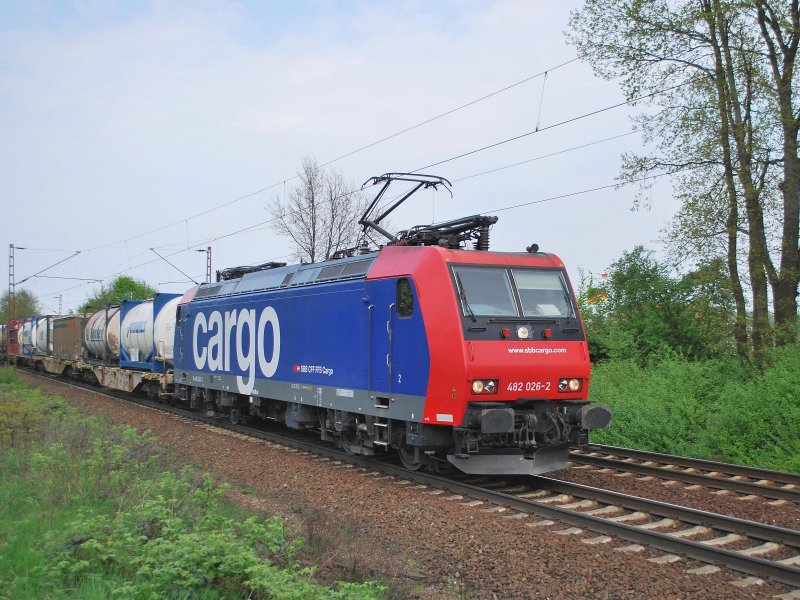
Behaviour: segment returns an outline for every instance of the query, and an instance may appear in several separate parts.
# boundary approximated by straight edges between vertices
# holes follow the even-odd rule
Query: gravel
[[[597,469],[568,469],[551,474],[550,476],[567,481],[649,498],[699,509],[728,515],[792,529],[800,529],[800,506],[793,502],[783,501],[773,504],[774,500],[763,498],[741,500],[745,495],[731,492],[720,494],[709,488],[694,489],[690,486],[681,483],[665,485],[666,480],[657,478],[644,480],[637,476],[620,477],[612,473],[602,473]]]
[[[747,576],[726,569],[706,576],[686,572],[702,564],[685,558],[674,563],[654,564],[645,559],[663,556],[663,552],[648,548],[638,552],[614,552],[631,544],[617,538],[606,544],[588,545],[580,541],[598,536],[588,531],[570,535],[568,525],[533,526],[538,517],[515,518],[508,512],[486,512],[488,505],[465,506],[470,498],[448,500],[449,493],[435,493],[367,472],[196,423],[99,394],[20,372],[20,377],[49,394],[60,395],[86,414],[106,414],[111,420],[149,431],[180,458],[235,486],[229,497],[249,509],[281,515],[319,546],[329,550],[317,556],[323,577],[383,577],[392,580],[391,589],[394,598],[459,598],[482,599],[583,598],[770,598],[790,590],[772,582],[740,588],[731,583]],[[633,493],[658,492],[657,499],[667,499],[673,492],[685,502],[687,493],[657,485],[640,486],[618,477],[620,486],[634,485]],[[688,501],[705,502],[701,507],[726,510],[736,500],[691,494]],[[587,472],[558,473],[561,477],[594,485],[609,485],[609,478],[598,479]]]

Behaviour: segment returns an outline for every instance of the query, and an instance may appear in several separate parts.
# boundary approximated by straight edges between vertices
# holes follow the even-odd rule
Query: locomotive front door
[[[390,393],[390,376],[392,359],[391,346],[392,325],[394,306],[393,281],[387,280],[368,282],[369,299],[366,304],[369,337],[368,342],[369,367],[368,378],[368,390],[376,405],[388,405]]]
[[[370,356],[369,390],[377,406],[395,399],[397,395],[423,395],[427,382],[427,365],[429,361],[424,329],[419,310],[415,307],[416,297],[413,281],[407,277],[371,283],[370,301],[368,305]]]
[[[424,342],[424,328],[421,332],[419,311],[415,309],[415,285],[410,277],[401,277],[395,281],[394,302],[391,306],[391,323],[389,341],[390,366],[389,383],[392,395],[411,395],[419,392],[420,374],[420,362],[427,362],[426,356],[427,351],[421,347]]]

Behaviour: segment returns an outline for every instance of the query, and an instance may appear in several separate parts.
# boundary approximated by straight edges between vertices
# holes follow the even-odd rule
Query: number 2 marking
[[[402,383],[402,374],[400,373],[399,372],[397,378],[397,382],[398,384]]]

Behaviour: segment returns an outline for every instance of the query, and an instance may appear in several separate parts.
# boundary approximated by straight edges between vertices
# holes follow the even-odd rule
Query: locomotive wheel
[[[240,410],[235,408],[231,408],[229,414],[229,420],[231,424],[236,425],[240,424],[243,420]]]
[[[410,471],[418,471],[423,465],[423,461],[416,461],[414,457],[415,453],[413,448],[408,448],[404,442],[401,443],[398,449],[398,454],[401,462],[406,469]]]
[[[348,434],[342,431],[339,438],[341,447],[347,455],[351,455],[360,454],[358,448],[362,445],[358,439],[354,436]]]

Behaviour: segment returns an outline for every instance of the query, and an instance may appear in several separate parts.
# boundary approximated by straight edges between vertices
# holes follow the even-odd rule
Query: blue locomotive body
[[[365,279],[374,257],[337,261],[338,276],[325,271],[318,265],[291,266],[247,275],[238,280],[201,287],[191,301],[181,305],[176,329],[175,384],[208,403],[212,397],[205,390],[215,390],[217,407],[235,407],[260,416],[269,416],[267,404],[275,400],[292,403],[295,415],[286,414],[287,424],[302,424],[318,420],[314,412],[301,410],[303,405],[418,422],[422,419],[431,361],[421,312],[398,318],[392,309],[396,301],[396,279]],[[412,301],[417,297],[412,285]]]

